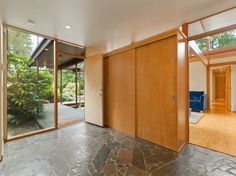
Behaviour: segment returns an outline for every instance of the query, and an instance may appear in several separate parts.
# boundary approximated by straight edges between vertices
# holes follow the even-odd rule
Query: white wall
[[[189,67],[189,85],[190,91],[204,91],[206,94],[206,78],[207,70],[205,66],[200,61],[198,62],[190,62]]]
[[[231,66],[231,110],[235,112],[236,112],[236,65],[232,65],[234,66]]]

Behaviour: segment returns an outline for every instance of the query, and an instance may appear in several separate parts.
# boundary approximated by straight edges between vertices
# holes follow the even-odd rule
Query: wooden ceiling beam
[[[76,58],[85,59],[85,56],[80,54],[76,54],[64,51],[59,51],[58,49],[57,54],[66,55],[72,56]]]
[[[225,62],[217,63],[209,64],[209,67],[224,66],[227,65],[236,65],[236,61],[228,61],[230,62]]]
[[[198,46],[195,41],[190,41],[189,44],[191,50],[192,50],[195,55],[196,56],[197,56],[202,63],[206,66],[208,65],[208,60],[202,52]]]
[[[214,35],[228,31],[236,29],[236,24],[232,24],[234,25],[231,25],[218,29],[207,32],[202,33],[192,36],[191,36],[187,39],[190,41],[200,39],[205,37]]]

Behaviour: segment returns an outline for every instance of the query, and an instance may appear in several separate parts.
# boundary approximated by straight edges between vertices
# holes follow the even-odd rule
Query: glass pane
[[[58,93],[59,91],[58,98],[59,101],[58,106],[58,117],[59,125],[62,125],[70,123],[78,122],[84,120],[84,60],[79,56],[83,56],[84,52],[84,49],[77,47],[58,42],[58,52],[60,53],[58,59]]]
[[[53,45],[53,41],[28,33],[12,29],[8,29],[8,81],[7,88],[8,110],[8,138],[19,135],[51,127],[54,127],[54,89],[54,79],[53,72],[54,68]]]

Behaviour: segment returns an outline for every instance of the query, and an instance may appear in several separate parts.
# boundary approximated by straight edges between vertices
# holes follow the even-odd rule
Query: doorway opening
[[[59,72],[58,81],[58,89],[59,95],[58,102],[59,100],[58,107],[58,120],[59,126],[61,126],[79,122],[83,121],[85,117],[85,85],[84,62],[84,56],[85,52],[84,48],[79,47],[70,45],[62,42],[58,42],[57,48],[58,60],[58,74]]]
[[[190,106],[189,113],[189,132],[190,130],[189,139],[190,143],[235,156],[236,156],[236,148],[234,147],[236,144],[236,93],[236,35],[236,27],[233,18],[236,18],[236,8],[194,22],[189,24],[189,46],[190,50],[189,55],[189,102]]]
[[[84,120],[84,55],[85,51],[83,47],[74,46],[61,41],[56,41],[56,49],[55,53],[57,56],[57,65],[56,69],[57,77],[57,82],[58,84],[56,89],[58,93],[57,100],[58,117],[57,122],[58,120],[58,126],[61,126],[74,123],[79,122]],[[45,44],[39,45],[34,55],[34,60],[40,65],[38,66],[42,66],[53,64],[46,58],[51,57],[47,54],[53,52],[53,48],[51,48],[52,44],[45,40]],[[47,104],[46,109],[49,112],[53,112],[53,108],[54,108],[53,104]],[[50,121],[50,117],[47,117],[43,119],[42,118],[43,124],[47,125]]]

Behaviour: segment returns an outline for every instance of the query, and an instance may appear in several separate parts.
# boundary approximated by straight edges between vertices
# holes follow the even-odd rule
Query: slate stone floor
[[[143,140],[130,137],[114,130],[97,127],[83,122],[76,125],[70,126],[54,131],[6,143],[4,160],[0,164],[0,176],[91,176],[97,176],[101,175],[108,176],[112,175],[121,176],[125,175],[130,176],[144,176],[148,175],[155,176],[231,176],[236,175],[236,158],[206,149],[191,145],[185,148],[183,152],[178,156],[174,153],[168,150]]]

